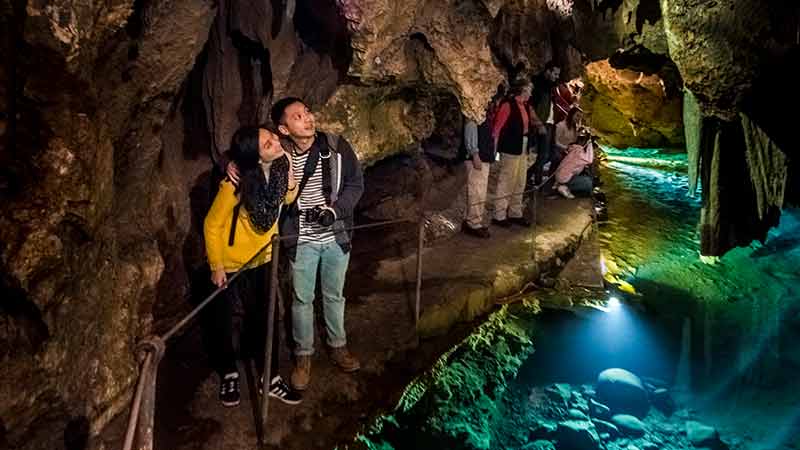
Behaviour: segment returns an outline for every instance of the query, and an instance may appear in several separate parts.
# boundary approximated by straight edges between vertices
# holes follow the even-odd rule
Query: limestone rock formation
[[[626,69],[614,69],[606,59],[586,65],[586,91],[581,101],[588,122],[592,127],[609,145],[623,148],[628,146],[643,147],[683,147],[684,137],[681,112],[682,100],[679,96],[670,96],[666,90],[663,81],[656,75],[650,75]]]
[[[2,46],[5,73],[14,72],[2,99],[4,117],[12,116],[0,148],[3,166],[0,217],[2,287],[13,299],[0,308],[4,332],[0,335],[2,387],[0,391],[0,419],[9,444],[23,448],[58,448],[62,436],[47,429],[63,429],[63,421],[88,421],[94,433],[126,405],[137,372],[133,344],[152,327],[151,311],[165,264],[156,229],[164,224],[153,212],[169,208],[170,193],[162,176],[153,172],[163,148],[156,137],[174,97],[205,41],[214,8],[207,2],[192,0],[173,1],[169,15],[152,4],[132,14],[133,3],[99,4],[29,4],[25,29],[13,29],[12,41],[27,48],[25,55]],[[7,23],[17,23],[19,11],[3,11]]]
[[[366,83],[389,81],[424,83],[430,87],[451,91],[458,97],[464,111],[470,118],[482,119],[486,105],[504,76],[493,62],[492,52],[487,44],[491,30],[492,16],[480,3],[472,2],[415,0],[407,2],[377,1],[361,2],[360,14],[353,21],[354,32],[352,42],[354,53],[349,73]]]

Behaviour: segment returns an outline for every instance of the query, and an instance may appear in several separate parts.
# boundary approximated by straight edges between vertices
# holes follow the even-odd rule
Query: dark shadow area
[[[204,156],[211,155],[211,139],[203,97],[203,80],[204,72],[207,66],[209,46],[207,42],[203,49],[197,57],[195,63],[183,84],[180,99],[180,112],[183,124],[182,155],[185,160],[195,160]]]
[[[37,306],[28,299],[24,291],[19,287],[13,285],[9,277],[3,274],[0,280],[0,290],[3,294],[3,299],[0,303],[0,361],[4,361],[9,357],[23,353],[29,355],[36,355],[50,336],[49,329],[43,320],[41,312]]]
[[[88,419],[84,416],[80,416],[69,421],[64,431],[64,442],[65,450],[84,450],[87,448],[90,431],[90,424]]]
[[[318,54],[329,55],[338,74],[338,81],[344,80],[352,60],[352,48],[350,44],[351,39],[346,19],[340,10],[338,2],[331,0],[297,0],[294,21],[295,28],[301,40]]]

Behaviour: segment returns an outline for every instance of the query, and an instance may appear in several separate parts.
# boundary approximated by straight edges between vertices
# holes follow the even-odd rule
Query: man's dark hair
[[[554,68],[558,67],[560,68],[558,64],[553,60],[551,60],[546,63],[543,71],[547,71]]]
[[[276,127],[280,124],[285,112],[285,109],[289,106],[295,103],[299,103],[306,106],[305,102],[301,99],[297,97],[286,97],[273,104],[272,109],[271,107],[270,117],[275,127]]]

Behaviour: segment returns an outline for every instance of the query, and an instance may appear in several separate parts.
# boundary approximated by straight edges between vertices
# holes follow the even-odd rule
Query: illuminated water
[[[398,410],[383,417],[362,441],[367,447],[387,449],[494,449],[541,448],[540,424],[563,421],[566,409],[555,407],[546,388],[554,383],[568,383],[574,391],[593,382],[598,372],[609,367],[623,367],[653,382],[664,382],[680,407],[672,414],[651,413],[645,420],[648,435],[639,440],[604,440],[604,449],[622,449],[649,444],[661,449],[690,448],[684,429],[688,419],[716,427],[729,449],[800,449],[800,283],[800,211],[787,209],[777,230],[772,231],[766,243],[732,251],[714,264],[703,263],[698,256],[699,238],[696,228],[701,200],[688,198],[685,155],[635,149],[611,153],[603,177],[610,219],[600,227],[600,237],[607,278],[619,288],[611,294],[621,297],[623,307],[610,313],[588,309],[538,312],[532,305],[517,305],[499,312],[443,360],[430,376],[411,386]],[[538,292],[541,301],[568,294],[561,292]]]

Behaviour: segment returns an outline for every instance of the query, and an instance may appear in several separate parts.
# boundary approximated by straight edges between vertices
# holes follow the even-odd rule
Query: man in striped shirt
[[[290,97],[276,102],[271,111],[271,119],[285,138],[282,142],[285,150],[292,154],[293,171],[298,184],[297,201],[288,208],[281,224],[281,234],[287,236],[285,243],[291,262],[294,293],[292,307],[292,329],[295,346],[295,367],[290,381],[296,390],[305,390],[310,382],[311,360],[314,350],[313,306],[317,275],[319,271],[328,345],[333,362],[347,373],[360,369],[360,362],[348,351],[344,323],[345,300],[343,290],[350,254],[354,209],[363,192],[363,175],[355,152],[344,138],[317,131],[314,116],[302,100]],[[296,240],[288,236],[298,235]]]

